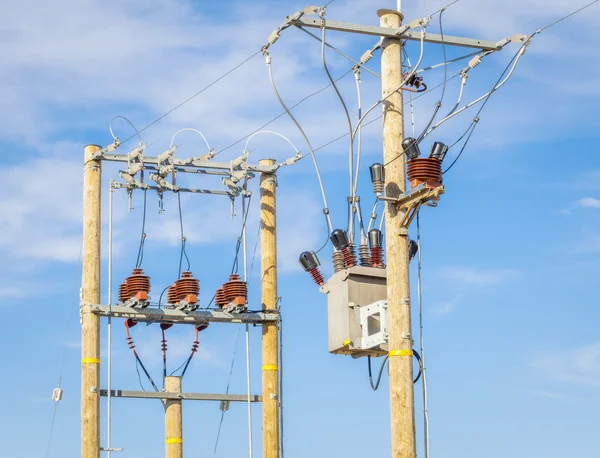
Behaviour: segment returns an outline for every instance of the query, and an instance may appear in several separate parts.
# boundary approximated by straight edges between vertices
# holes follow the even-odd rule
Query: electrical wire
[[[493,93],[499,89],[510,77],[514,71],[521,57],[524,53],[526,48],[531,42],[532,38],[539,32],[535,32],[534,34],[530,35],[508,64],[487,96],[479,109],[467,131],[470,131],[458,155],[446,170],[442,173],[445,174],[453,168],[462,155],[476,127],[480,120],[480,115]],[[512,66],[509,74],[502,83],[499,83]]]
[[[379,388],[383,373],[384,368],[389,359],[389,355],[386,355],[382,363],[378,373],[377,380],[374,384],[372,374],[371,356],[367,356],[368,366],[368,374],[371,388],[375,392]],[[417,360],[419,364],[419,371],[416,377],[414,378],[413,383],[416,384],[422,376],[422,359],[418,352],[413,349],[413,355]]]
[[[419,307],[420,345],[420,360],[422,376],[423,409],[424,429],[424,442],[425,458],[429,458],[429,428],[428,405],[428,397],[426,375],[425,358],[423,324],[423,312],[422,289],[422,276],[421,243],[420,220],[420,210],[417,213],[417,230],[418,276],[417,291]]]
[[[377,78],[381,79],[380,75],[367,67],[363,64],[355,60],[334,46],[326,42],[323,42],[322,38],[320,38],[316,35],[310,32],[301,26],[297,26],[297,28],[323,44],[341,56],[345,58],[356,65],[354,67],[363,68]]]
[[[243,222],[241,232],[239,237],[238,237],[235,251],[234,262],[233,262],[231,274],[238,273],[239,263],[239,252],[242,244],[243,236],[245,232],[247,221],[252,195],[248,197],[248,203],[244,212],[243,218]],[[244,199],[247,197],[241,197]]]
[[[230,368],[229,378],[226,389],[226,396],[229,392],[235,360],[241,331],[241,328],[238,332],[235,345],[234,347],[234,351]],[[216,457],[220,436],[224,418],[225,410],[222,410],[221,416],[218,428],[215,444],[213,452],[213,458]]]
[[[273,131],[264,131],[260,130],[260,131],[255,132],[248,136],[244,149],[245,152],[250,152],[248,149],[248,145],[251,139],[255,136],[259,134],[272,134],[278,136],[286,141],[287,141],[297,154],[299,151],[298,149],[288,138],[281,134],[277,132]]]
[[[138,135],[163,119],[204,92],[221,80],[238,69],[258,55],[263,51],[259,50],[254,53],[214,80],[206,86],[201,89],[188,98],[171,109],[147,125],[136,133]],[[128,138],[120,144],[125,143],[135,136],[135,135]]]
[[[573,16],[599,2],[600,0],[595,0],[588,4],[575,11],[548,25],[540,29],[539,31],[542,32],[552,27]]]
[[[145,230],[147,209],[147,191],[148,190],[144,189],[143,208],[142,225],[141,232],[140,241],[136,263],[135,269],[141,268],[143,260],[144,248],[146,236]],[[142,178],[142,183],[144,179]],[[142,173],[142,177],[143,177],[143,172]]]
[[[434,121],[443,103],[446,91],[447,83],[447,58],[445,42],[443,28],[443,23],[442,19],[445,8],[440,10],[439,18],[439,22],[441,38],[441,41],[444,59],[444,82],[441,96],[439,100],[436,104],[434,111],[429,121],[423,131],[417,139],[417,143],[420,143],[424,137],[425,133],[427,132],[431,125]]]
[[[415,66],[407,75],[403,80],[399,87],[392,91],[385,97],[381,99],[369,108],[361,118],[358,122],[356,127],[355,127],[351,137],[353,142],[356,135],[357,130],[364,120],[370,113],[374,109],[385,101],[400,90],[413,76],[419,67],[422,61],[424,54],[425,27],[423,27],[421,32],[420,49],[420,56],[418,61]]]
[[[181,278],[183,257],[185,257],[187,264],[187,271],[191,271],[191,264],[188,256],[186,250],[186,238],[184,234],[184,230],[182,213],[181,200],[181,193],[177,193],[178,202],[179,220],[180,224],[181,242],[181,247],[179,265],[178,278]]]
[[[213,149],[208,142],[205,136],[198,129],[192,128],[183,128],[174,133],[171,142],[171,146],[172,148],[175,144],[175,139],[178,134],[185,131],[189,131],[194,132],[200,135],[203,139],[208,149],[209,154]]]
[[[126,141],[136,136],[137,135],[141,145],[143,142],[140,133],[132,122],[127,118],[123,116],[119,115],[112,118],[109,123],[109,130],[111,135],[113,139],[113,141],[117,141],[119,139],[118,138],[114,133],[112,126],[114,120],[117,119],[122,119],[129,123],[134,130],[135,134],[128,138]]]
[[[350,211],[348,232],[350,236],[350,242],[354,242],[354,228],[353,226],[354,218],[354,153],[353,146],[354,142],[352,136],[353,128],[350,115],[344,99],[339,90],[328,68],[326,61],[325,47],[326,39],[326,23],[324,9],[321,16],[321,44],[321,57],[322,63],[328,78],[336,93],[342,105],[347,120],[350,138],[348,158],[349,164],[349,193],[352,200],[349,203],[349,209]]]
[[[333,228],[326,196],[322,179],[315,153],[307,136],[299,123],[288,108],[284,101],[282,99],[276,87],[272,73],[271,60],[271,56],[266,52],[266,60],[270,81],[276,96],[282,106],[288,115],[292,120],[300,132],[305,141],[306,142],[313,160],[317,177],[321,191],[324,207],[323,212],[325,213],[330,231],[333,232]]]
[[[260,131],[264,128],[276,121],[287,114],[287,111],[283,111],[278,115],[249,134],[248,134],[222,149],[215,154],[218,155],[225,151],[226,151],[235,146],[246,139],[250,136]],[[304,97],[293,105],[289,106],[289,110],[292,110],[307,100],[319,94],[329,88],[332,84],[329,84]],[[338,82],[353,71],[352,67],[334,81]]]
[[[70,335],[72,319],[74,307],[70,306],[68,309],[67,325],[65,335],[65,342],[63,346],[58,383],[56,388],[61,389],[65,363],[68,346],[68,339]],[[46,458],[48,458],[50,453],[53,434],[57,412],[57,409],[59,401],[54,401],[53,412],[49,436],[46,453]],[[83,254],[83,239],[80,245],[79,263],[82,264]],[[77,284],[81,286],[81,277]]]
[[[428,129],[426,133],[422,136],[425,138],[447,121],[485,99],[484,105],[486,104],[492,94],[501,88],[512,76],[521,58],[525,51],[526,47],[530,44],[531,40],[539,31],[538,31],[528,37],[520,49],[511,60],[494,87],[487,93],[450,114]],[[510,71],[504,80],[502,79],[510,67]]]

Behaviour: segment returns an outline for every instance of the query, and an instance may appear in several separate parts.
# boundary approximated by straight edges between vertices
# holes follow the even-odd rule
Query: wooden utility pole
[[[278,322],[267,322],[262,324],[262,395],[263,417],[263,458],[279,458],[279,424],[278,327]],[[277,310],[277,258],[276,235],[276,177],[274,173],[266,173],[262,172],[260,180],[261,247],[262,295],[262,307],[267,310]],[[259,161],[260,166],[272,166],[276,163],[272,158]]]
[[[101,162],[92,159],[93,155],[102,148],[95,145],[87,145],[84,150],[83,240],[83,262],[81,300],[81,305],[100,304],[101,222]],[[81,448],[82,458],[99,458],[100,452],[100,317],[84,309],[82,313],[82,381],[81,404],[81,433],[82,443]]]
[[[166,443],[166,458],[182,458],[183,454],[182,421],[182,400],[171,400],[167,399],[165,402],[165,421]],[[165,378],[165,392],[172,393],[181,393],[182,389],[181,377],[177,376],[169,376]]]
[[[392,458],[416,458],[416,453],[412,351],[408,242],[408,232],[399,226],[403,214],[393,202],[386,205],[387,288],[388,306],[390,406],[391,424]],[[383,102],[383,148],[385,169],[386,197],[399,197],[406,189],[405,157],[403,153],[402,142],[404,138],[403,101],[402,91],[398,90],[402,82],[402,47],[401,38],[383,38],[382,47],[382,95],[385,99],[389,94],[394,93]],[[398,11],[382,9],[378,11],[381,27],[398,28],[402,25],[403,15]]]

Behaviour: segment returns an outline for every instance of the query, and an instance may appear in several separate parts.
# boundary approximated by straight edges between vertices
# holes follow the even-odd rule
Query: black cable
[[[142,362],[139,356],[136,351],[134,354],[137,362],[142,369],[155,391],[158,392],[159,390],[155,384],[149,373]],[[139,370],[138,373],[139,375]]]
[[[146,391],[143,385],[140,372],[139,369],[139,364],[137,358],[136,361],[136,371],[138,376],[138,380],[142,391]]]
[[[324,244],[316,251],[316,255],[317,254],[323,250],[328,244],[330,242],[330,238],[329,229],[327,218],[325,214],[324,213],[325,218],[326,228],[326,236]]]
[[[368,371],[370,384],[373,391],[376,391],[379,387],[381,380],[384,368],[390,356],[386,356],[380,368],[376,383],[375,384],[373,383],[372,374],[371,360],[371,356],[368,356]]]
[[[191,266],[186,250],[186,239],[184,235],[184,231],[182,214],[181,199],[181,193],[179,192],[177,193],[178,199],[178,204],[180,225],[181,237],[181,248],[179,265],[179,269],[178,278],[181,278],[182,266],[183,258],[185,257],[187,264],[187,271],[191,271]]]
[[[144,247],[146,237],[145,228],[146,221],[147,205],[147,190],[144,190],[144,197],[143,210],[142,225],[140,241],[136,264],[136,269],[141,267],[143,261],[143,257]]]
[[[368,372],[370,385],[374,392],[378,389],[381,382],[382,377],[384,368],[389,359],[387,354],[381,366],[378,374],[376,383],[373,383],[372,372],[371,360],[371,356],[367,356],[368,364]],[[418,382],[422,374],[422,361],[420,356],[417,351],[413,349],[413,355],[417,360],[419,364],[419,371],[416,377],[413,381],[414,384]]]

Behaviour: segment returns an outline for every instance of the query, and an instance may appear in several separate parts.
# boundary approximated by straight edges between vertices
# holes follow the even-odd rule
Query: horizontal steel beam
[[[180,159],[174,158],[173,162],[175,167],[181,167],[205,169],[220,170],[231,170],[231,163],[227,162],[218,162],[207,160],[199,160],[191,158],[185,159]],[[95,156],[94,160],[101,160],[113,162],[122,162],[127,163],[130,157],[126,154],[102,153]],[[265,166],[248,164],[247,171],[272,173],[278,168],[275,166]],[[143,161],[144,164],[149,164],[158,165],[158,158],[144,156]]]
[[[405,39],[416,41],[420,41],[421,37],[421,32],[412,31],[408,26],[404,26],[398,29],[333,21],[326,21],[326,28],[330,30],[371,35],[375,36],[396,38],[401,37]],[[442,42],[446,45],[480,49],[485,50],[496,50],[500,48],[499,43],[493,41],[459,37],[447,35],[442,36],[438,34],[431,34],[427,33],[424,42],[441,44]],[[303,17],[294,22],[296,26],[321,29],[321,20],[312,18]]]
[[[248,395],[226,394],[187,393],[181,393],[146,391],[120,390],[111,390],[111,397],[120,398],[142,398],[149,399],[172,400],[188,400],[211,401],[248,402]],[[262,396],[258,395],[250,395],[250,402],[262,402]],[[108,396],[108,390],[102,388],[99,395],[104,397]]]
[[[186,312],[176,309],[165,308],[161,309],[152,307],[142,308],[135,308],[119,305],[112,306],[102,305],[85,305],[82,310],[91,312],[101,316],[109,316],[119,318],[130,318],[139,322],[146,322],[195,324],[209,322],[232,323],[261,323],[278,321],[279,317],[278,313],[268,312],[257,312],[231,313],[218,310],[204,310],[192,312]]]
[[[236,197],[236,195],[230,191],[216,190],[211,190],[191,188],[185,188],[177,187],[179,188],[174,192],[203,194],[220,195],[231,197]],[[140,186],[136,186],[132,188],[138,189],[152,190],[159,191],[171,191],[168,189],[163,188],[153,185],[145,185],[144,187]],[[128,187],[127,184],[124,184],[116,182],[114,189],[123,189],[128,190],[133,187]]]

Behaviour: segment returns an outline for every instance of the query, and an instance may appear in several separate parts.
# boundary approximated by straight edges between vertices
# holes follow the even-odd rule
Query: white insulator
[[[58,403],[59,402],[62,400],[63,394],[63,390],[59,388],[55,388],[53,391],[52,398],[53,401]]]
[[[373,58],[374,54],[373,50],[371,49],[367,51],[361,56],[360,61],[361,64],[366,64],[369,60]]]
[[[271,45],[275,43],[280,37],[280,30],[274,30],[270,35],[268,39],[268,41]]]
[[[468,65],[469,67],[469,68],[473,69],[482,63],[482,58],[479,54],[472,59],[471,60]]]

